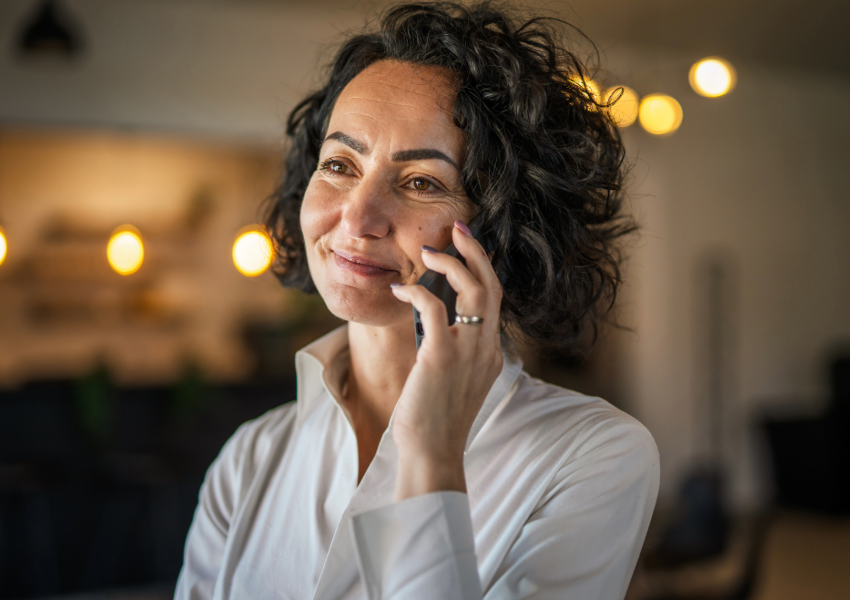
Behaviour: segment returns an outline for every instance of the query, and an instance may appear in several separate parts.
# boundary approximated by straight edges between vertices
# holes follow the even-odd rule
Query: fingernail
[[[423,245],[422,247],[422,251],[436,254],[441,252],[432,247],[427,245]]]
[[[403,283],[399,283],[395,282],[397,283],[392,283],[391,282],[390,287],[393,288],[399,287],[404,285]]]
[[[472,237],[472,233],[466,224],[459,220],[455,220],[454,224],[461,232],[470,237]]]

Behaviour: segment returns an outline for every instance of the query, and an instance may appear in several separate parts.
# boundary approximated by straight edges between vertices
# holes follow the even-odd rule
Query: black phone
[[[423,286],[442,300],[446,307],[448,316],[448,326],[455,324],[456,312],[455,308],[457,295],[448,282],[445,275],[428,270],[418,279],[417,284]],[[416,345],[418,351],[425,334],[419,311],[413,308]],[[480,212],[468,225],[473,236],[477,239],[481,230],[483,219]],[[457,258],[466,265],[464,258],[459,253],[452,243],[443,253]]]

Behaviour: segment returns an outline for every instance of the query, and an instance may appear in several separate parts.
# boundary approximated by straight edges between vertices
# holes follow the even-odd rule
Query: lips
[[[334,256],[334,261],[339,268],[364,276],[374,277],[394,274],[398,274],[398,271],[386,265],[372,259],[361,256],[341,250],[333,250]]]

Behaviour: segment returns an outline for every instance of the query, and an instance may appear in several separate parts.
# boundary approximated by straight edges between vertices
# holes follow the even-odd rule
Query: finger
[[[481,244],[468,233],[468,228],[460,221],[456,221],[452,232],[453,242],[459,253],[466,260],[468,269],[484,286],[498,311],[500,307],[502,293],[502,288],[488,256]]]
[[[453,242],[457,250],[466,261],[468,269],[484,286],[488,300],[488,313],[489,321],[482,325],[492,334],[498,338],[501,330],[501,322],[500,315],[502,295],[502,286],[494,270],[489,257],[480,243],[470,235],[469,230],[462,222],[456,221],[452,232]]]
[[[397,299],[409,303],[419,311],[426,339],[438,345],[447,343],[449,337],[447,309],[444,303],[436,296],[421,285],[403,285],[390,288]]]
[[[492,316],[484,313],[491,313],[492,305],[488,302],[487,291],[483,285],[458,258],[429,249],[423,251],[422,257],[425,264],[429,269],[445,275],[448,282],[457,295],[457,309],[460,314],[483,316]]]

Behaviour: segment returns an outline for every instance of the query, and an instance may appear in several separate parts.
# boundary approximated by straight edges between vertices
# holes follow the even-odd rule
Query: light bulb
[[[267,234],[263,230],[253,229],[240,234],[234,243],[232,253],[234,263],[237,269],[244,275],[251,277],[259,275],[265,271],[272,262],[273,254],[273,246]]]
[[[131,226],[125,225],[114,231],[107,247],[107,256],[110,266],[118,273],[122,275],[129,275],[136,272],[142,265],[144,258],[144,249],[142,240],[138,230]]]
[[[639,100],[638,94],[631,88],[624,86],[619,86],[605,91],[606,104],[615,99],[617,100],[608,108],[609,117],[621,128],[625,128],[634,123],[638,116]]]
[[[7,252],[7,242],[4,231],[0,227],[0,265],[4,262]]]
[[[599,84],[590,78],[586,78],[583,80],[577,76],[571,76],[569,80],[573,83],[582,88],[584,88],[594,101],[599,102],[600,100],[602,90]]]
[[[646,131],[655,135],[668,135],[676,131],[681,124],[683,117],[682,109],[679,103],[672,97],[662,94],[651,94],[641,101],[639,109],[639,121]]]
[[[729,92],[734,88],[736,81],[736,74],[734,69],[728,61],[718,57],[710,57],[695,63],[691,68],[689,74],[689,81],[692,88],[699,94],[706,97],[719,97]]]

